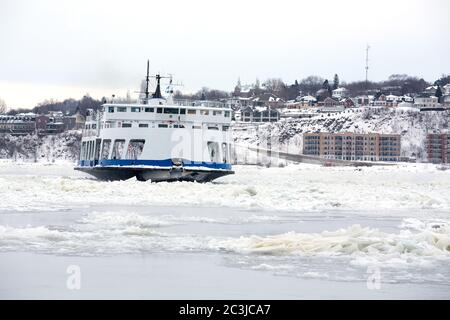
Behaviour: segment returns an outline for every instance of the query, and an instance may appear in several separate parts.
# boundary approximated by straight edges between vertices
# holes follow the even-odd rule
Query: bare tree
[[[323,78],[317,76],[311,75],[304,79],[302,79],[299,85],[299,90],[300,90],[305,94],[315,94],[315,92],[321,88],[324,80]]]
[[[283,79],[277,78],[269,78],[271,79],[267,79],[262,85],[267,91],[273,93],[277,94],[282,90],[285,85],[282,80]]]
[[[0,98],[0,114],[5,114],[7,110],[7,106],[4,100]]]

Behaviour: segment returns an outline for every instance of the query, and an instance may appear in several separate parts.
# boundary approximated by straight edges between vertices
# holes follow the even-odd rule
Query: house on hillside
[[[25,113],[27,114],[21,113],[23,114],[11,115],[0,115],[0,133],[15,135],[21,135],[34,134],[36,129],[35,119],[36,115],[32,113]]]
[[[450,83],[445,85],[442,88],[443,95],[450,95]]]
[[[371,101],[369,97],[370,96],[364,95],[360,95],[362,96],[358,96],[352,99],[356,107],[364,106],[368,106],[369,105]]]
[[[392,95],[394,94],[390,94],[386,96],[386,106],[389,107],[395,107],[401,102],[403,97],[402,96]]]
[[[434,96],[431,96],[427,94],[424,93],[414,98],[414,107],[418,108],[421,110],[432,110],[441,109],[442,105],[438,102],[438,98]]]
[[[317,101],[317,100],[315,97],[308,95],[304,96],[298,96],[296,99],[297,102],[299,102],[301,107],[311,107],[316,105]]]
[[[254,107],[259,107],[264,106],[272,108],[278,108],[283,106],[285,102],[283,99],[271,93],[264,93],[251,97],[248,104]]]
[[[319,112],[340,112],[344,111],[344,106],[338,101],[332,98],[328,97],[322,101],[318,103],[318,107]]]
[[[372,104],[373,106],[384,107],[387,105],[387,101],[386,95],[382,94],[373,100]]]
[[[348,97],[348,90],[345,88],[343,86],[332,91],[332,98],[339,99],[339,100],[344,98]]]
[[[344,98],[340,100],[340,104],[345,108],[351,108],[355,107],[355,105],[354,101],[350,98],[346,97],[348,98]]]
[[[280,117],[280,112],[276,109],[265,106],[261,107],[257,106],[255,107],[251,106],[247,106],[240,110],[240,121],[245,122],[274,122],[279,121]]]

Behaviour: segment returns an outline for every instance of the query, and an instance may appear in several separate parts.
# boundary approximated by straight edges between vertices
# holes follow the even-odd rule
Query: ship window
[[[166,124],[158,124],[158,127],[161,128],[168,128],[168,125]]]
[[[186,109],[180,109],[180,114],[186,114]]]
[[[111,140],[109,139],[104,139],[103,142],[101,155],[101,159],[103,160],[108,159],[109,152],[111,144]]]
[[[97,140],[93,143],[95,143],[94,156],[94,160],[99,160],[101,147],[101,139],[95,139]]]
[[[141,108],[139,107],[131,107],[131,112],[141,112]]]
[[[114,113],[114,107],[108,107],[108,112],[110,113]]]
[[[164,108],[164,113],[167,114],[177,114],[179,113],[179,109],[177,108]]]
[[[86,144],[86,151],[84,157],[85,160],[88,160],[90,155],[90,141],[87,141]]]
[[[209,110],[200,110],[200,114],[203,115],[209,115]]]
[[[80,160],[85,160],[86,150],[86,142],[82,142],[81,154],[80,155]]]
[[[208,126],[208,130],[218,130],[220,129],[216,126]]]
[[[193,125],[193,127],[191,128],[196,129],[201,129],[202,127],[198,125]]]
[[[225,124],[222,128],[223,131],[228,131],[229,130],[229,126],[225,126]]]
[[[157,113],[162,113],[163,108],[157,108]]]
[[[84,155],[83,157],[85,161],[86,160],[89,159],[89,149],[90,145],[88,140],[86,143]]]
[[[187,113],[191,115],[195,115],[196,114],[196,110],[192,109],[188,109],[188,112]]]
[[[89,160],[93,158],[94,148],[94,141],[89,141],[89,153],[88,158]]]
[[[129,159],[135,160],[139,158],[142,153],[144,147],[145,141],[146,140],[130,140],[128,147],[126,158]]]
[[[112,153],[111,155],[111,159],[115,160],[117,159],[121,159],[123,152],[125,144],[125,140],[115,140],[113,147]]]
[[[125,107],[117,107],[117,112],[126,112],[127,110],[127,108]]]
[[[213,111],[213,115],[215,116],[216,115],[221,115],[222,113],[222,111]]]
[[[145,112],[154,112],[154,108],[146,107],[145,110]]]
[[[92,124],[92,129],[96,129],[96,124]]]
[[[174,127],[172,128],[185,128],[185,126],[180,124],[181,125],[176,124],[172,126]]]
[[[131,128],[132,126],[132,124],[130,123],[122,123],[122,128]]]
[[[230,111],[225,111],[224,114],[225,117],[230,117]]]
[[[228,156],[227,153],[227,145],[226,143],[222,143],[222,159],[223,163],[227,163]]]
[[[143,123],[139,124],[139,127],[142,128],[147,128],[148,126],[148,124],[146,123]]]
[[[219,146],[217,142],[213,142],[209,141],[208,143],[207,141],[208,151],[211,162],[218,162],[219,160]]]

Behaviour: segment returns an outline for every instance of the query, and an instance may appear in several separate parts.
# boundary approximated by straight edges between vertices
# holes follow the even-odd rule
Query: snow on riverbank
[[[76,160],[79,154],[81,139],[81,131],[67,131],[60,134],[40,137],[36,135],[17,136],[7,135],[0,135],[0,159],[12,159],[20,161],[42,161],[46,162],[58,160]]]
[[[427,132],[439,131],[446,132],[450,124],[450,111],[440,112],[436,111],[420,112],[416,110],[399,108],[379,109],[347,109],[344,113],[328,114],[321,114],[312,118],[294,119],[288,119],[275,123],[263,124],[258,127],[252,126],[235,126],[233,133],[236,145],[258,145],[265,149],[270,141],[272,149],[292,153],[300,153],[302,149],[302,134],[309,132],[344,132],[367,133],[371,132],[380,133],[394,133],[401,134],[401,156],[409,157],[414,156],[420,160],[425,160],[426,156],[425,149],[425,140]]]

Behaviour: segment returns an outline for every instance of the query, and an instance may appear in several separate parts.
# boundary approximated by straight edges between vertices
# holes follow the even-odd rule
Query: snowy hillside
[[[65,160],[76,160],[80,149],[81,132],[77,131],[68,131],[60,134],[42,137],[35,135],[20,136],[2,135],[0,137],[0,159],[31,160],[42,161]]]
[[[236,145],[243,145],[259,146],[266,149],[270,140],[272,149],[292,153],[299,153],[302,149],[302,134],[309,132],[345,132],[366,133],[370,132],[381,133],[394,133],[401,134],[401,156],[414,156],[421,160],[425,160],[425,143],[426,133],[436,131],[446,132],[449,126],[450,111],[441,112],[435,111],[422,112],[409,108],[383,109],[348,109],[344,112],[335,114],[323,114],[310,118],[283,120],[277,123],[264,124],[259,126],[235,126],[233,133]]]
[[[334,114],[320,114],[312,118],[296,119],[284,119],[277,123],[268,123],[257,126],[237,124],[233,128],[233,135],[236,146],[259,146],[263,148],[270,148],[270,143],[272,149],[290,153],[301,153],[302,147],[302,134],[306,132],[348,132],[365,133],[369,132],[386,133],[397,133],[402,135],[401,156],[414,156],[421,160],[426,159],[425,148],[426,133],[436,131],[447,132],[450,120],[450,111],[440,112],[435,111],[425,112],[420,112],[414,109],[397,109],[349,109],[342,113]],[[51,161],[61,159],[73,161],[77,159],[80,149],[81,131],[69,131],[58,135],[41,137],[33,136],[22,136],[0,135],[0,159],[37,160]],[[235,150],[239,152],[239,147]]]

